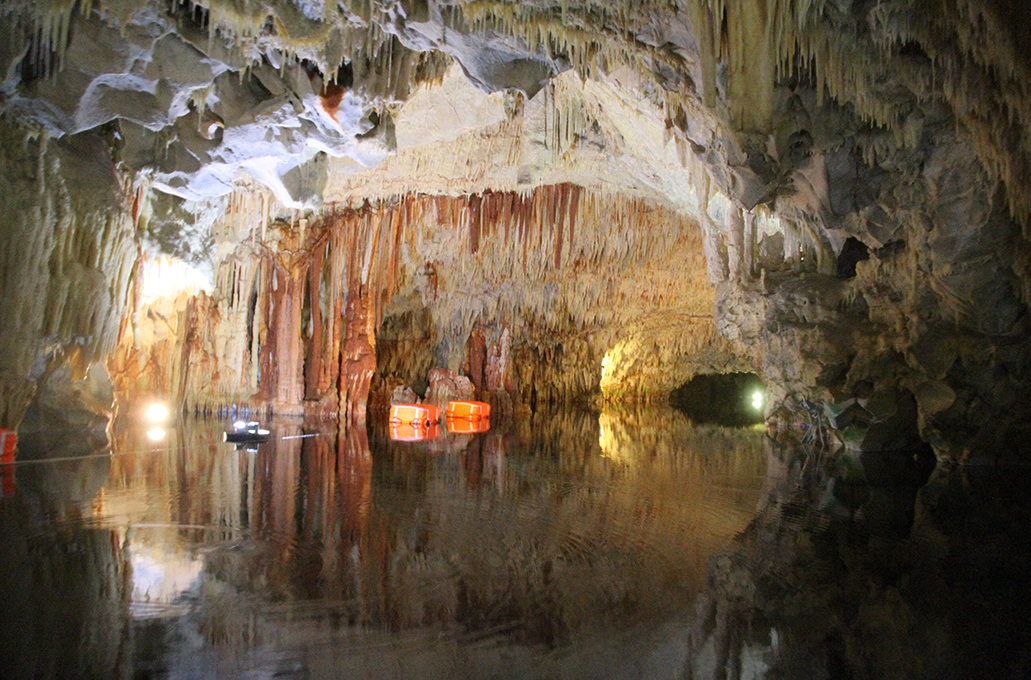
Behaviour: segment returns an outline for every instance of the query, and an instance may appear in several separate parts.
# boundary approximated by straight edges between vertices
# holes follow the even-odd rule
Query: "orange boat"
[[[452,418],[448,417],[446,422],[447,424],[447,430],[451,433],[469,434],[487,432],[490,428],[490,423],[488,418],[480,418],[473,420],[465,418]]]
[[[440,436],[440,426],[436,423],[429,424],[421,423],[416,424],[408,423],[393,422],[390,426],[390,437],[392,440],[410,442],[427,441],[435,439]]]
[[[390,409],[389,420],[391,424],[397,423],[408,424],[424,424],[437,423],[440,419],[440,411],[436,406],[425,404],[393,404]]]
[[[448,404],[446,413],[448,418],[454,418],[474,420],[489,418],[491,408],[488,403],[477,401],[452,401]]]

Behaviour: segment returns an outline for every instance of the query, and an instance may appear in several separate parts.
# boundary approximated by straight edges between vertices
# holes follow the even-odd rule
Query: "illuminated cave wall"
[[[480,374],[473,379],[483,398],[510,402],[583,400],[603,390],[608,398],[664,398],[672,388],[703,369],[749,365],[749,349],[731,344],[718,334],[711,315],[715,299],[705,264],[702,230],[695,220],[643,199],[597,193],[566,184],[544,186],[528,192],[490,192],[459,197],[412,195],[380,205],[324,212],[315,220],[248,224],[255,240],[244,237],[217,271],[215,291],[192,299],[173,321],[175,332],[136,355],[127,338],[116,354],[123,392],[165,393],[190,410],[244,404],[286,412],[346,410],[364,402],[371,387],[425,386],[429,369],[439,367],[472,376],[470,339],[477,334],[483,341]],[[375,371],[357,377],[358,400],[344,395],[358,359],[368,355]],[[243,208],[226,219],[243,225],[256,214]],[[236,204],[241,208],[260,205],[250,193]],[[499,367],[501,344],[508,344],[507,367]],[[495,381],[488,379],[491,369],[506,372]]]
[[[783,2],[588,3],[557,8],[533,3],[256,3],[112,3],[5,3],[3,111],[60,137],[112,124],[118,161],[145,189],[179,196],[177,209],[160,211],[155,194],[143,201],[144,249],[175,250],[175,210],[192,215],[192,229],[210,230],[215,249],[197,261],[214,271],[214,290],[165,315],[160,361],[138,347],[142,319],[121,358],[144,378],[134,383],[200,405],[251,400],[297,411],[305,400],[360,413],[366,391],[394,380],[420,385],[430,364],[462,371],[470,333],[488,354],[508,329],[509,376],[494,382],[549,399],[600,391],[613,397],[658,395],[698,370],[758,370],[770,383],[774,421],[808,420],[850,446],[891,439],[890,426],[914,402],[919,433],[946,460],[962,459],[982,443],[1018,449],[1028,411],[1029,194],[1024,189],[1031,165],[1028,44],[1010,5],[990,0],[873,3]],[[504,229],[469,218],[507,195],[546,206],[526,241],[498,239]],[[433,223],[442,243],[405,249],[424,219]],[[578,249],[592,258],[594,270],[575,271]],[[105,270],[118,291],[129,290],[114,265]],[[356,376],[340,405],[341,374]],[[709,313],[722,338],[700,329]],[[156,246],[150,226],[165,220]]]
[[[64,360],[73,361],[79,374],[104,359],[115,346],[119,325],[130,306],[127,296],[136,260],[131,216],[131,199],[123,190],[123,181],[111,159],[108,141],[103,135],[89,133],[59,140],[0,118],[0,175],[3,187],[3,226],[0,230],[0,282],[3,292],[3,317],[0,321],[0,427],[16,427],[34,393],[36,384]]]

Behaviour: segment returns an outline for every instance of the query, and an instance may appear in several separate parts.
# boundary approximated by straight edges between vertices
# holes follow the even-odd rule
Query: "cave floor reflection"
[[[948,664],[970,663],[962,651],[977,639],[972,630],[952,625],[963,605],[982,621],[989,614],[973,595],[951,595],[946,605],[927,603],[957,573],[991,595],[984,569],[1025,516],[1011,509],[1003,538],[987,530],[996,507],[984,507],[950,476],[924,486],[931,469],[898,456],[866,456],[822,466],[772,446],[762,430],[696,425],[672,408],[595,412],[564,411],[496,422],[486,434],[444,434],[433,441],[393,442],[385,428],[342,431],[326,425],[275,420],[268,443],[236,446],[222,442],[223,422],[186,419],[156,443],[132,423],[114,423],[111,450],[68,462],[56,451],[16,470],[16,491],[0,498],[0,550],[6,578],[0,581],[0,655],[3,678],[129,677],[136,678],[568,678],[797,677],[881,677],[878,664],[906,669],[905,677],[939,677]],[[982,556],[959,536],[976,530],[993,552]],[[1027,626],[996,637],[1007,651],[1021,642]],[[901,666],[897,657],[909,644],[930,655]],[[958,506],[976,523],[958,529],[952,516]]]
[[[222,442],[223,422],[186,419],[155,442],[134,423],[114,423],[110,457],[101,452],[79,461],[40,463],[17,471],[17,492],[3,498],[2,525],[10,587],[21,594],[3,602],[4,629],[14,629],[13,677],[266,677],[517,677],[627,675],[680,674],[686,641],[681,623],[704,580],[707,561],[748,525],[760,496],[766,469],[763,432],[696,426],[675,411],[614,414],[565,412],[500,422],[482,434],[449,434],[428,442],[392,442],[384,429],[346,431],[295,421],[275,421],[269,443],[236,446]],[[79,489],[84,478],[100,480],[88,490]]]

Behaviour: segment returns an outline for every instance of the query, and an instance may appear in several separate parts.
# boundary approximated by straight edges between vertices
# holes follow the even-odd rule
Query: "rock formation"
[[[941,461],[1025,453],[1031,386],[1028,334],[1031,137],[1031,54],[1017,5],[997,0],[845,2],[512,3],[135,0],[12,0],[0,6],[0,162],[5,180],[2,280],[8,311],[0,338],[0,426],[19,423],[44,369],[76,348],[91,362],[108,361],[120,403],[158,393],[190,411],[237,403],[295,414],[343,415],[358,424],[400,384],[424,395],[432,368],[467,374],[479,395],[507,409],[572,399],[660,400],[697,373],[755,371],[770,385],[767,415],[786,431],[821,431],[820,442],[864,450],[930,444]],[[206,286],[177,286],[160,301],[145,287],[146,271],[165,255],[209,279]]]

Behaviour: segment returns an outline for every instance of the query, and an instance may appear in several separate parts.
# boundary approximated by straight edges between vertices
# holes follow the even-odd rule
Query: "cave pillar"
[[[355,282],[350,286],[345,309],[345,335],[341,354],[340,383],[340,418],[349,420],[353,424],[364,426],[371,380],[376,367],[373,296],[366,288]]]
[[[324,403],[337,398],[338,374],[340,366],[339,353],[342,347],[341,322],[344,312],[340,275],[343,265],[339,251],[343,249],[338,243],[329,251],[323,246],[315,248],[310,262],[308,282],[311,334],[308,338],[304,370],[305,390],[305,399]],[[323,291],[323,274],[328,255],[329,259],[330,274]]]
[[[312,330],[307,345],[304,376],[305,380],[305,399],[320,399],[325,393],[328,385],[323,384],[325,349],[325,337],[327,329],[323,317],[321,307],[320,282],[325,252],[324,248],[316,248],[311,259],[308,278],[309,304]]]
[[[494,407],[500,411],[506,411],[511,409],[515,389],[511,375],[511,338],[507,327],[497,342],[491,345],[487,354],[484,369],[484,377],[485,389],[490,401]]]
[[[703,234],[703,248],[705,256],[709,281],[714,287],[728,279],[728,267],[726,259],[726,253],[720,248],[723,244],[720,230],[708,215],[704,215],[702,220]]]
[[[272,312],[269,328],[272,351],[272,392],[273,408],[277,413],[290,414],[299,414],[303,395],[303,362],[304,350],[302,346],[301,327],[305,271],[301,268],[277,266],[272,273]]]
[[[471,332],[467,345],[467,360],[468,362],[467,373],[478,394],[486,388],[485,381],[485,368],[487,356],[486,340],[482,331],[478,327]]]
[[[745,211],[743,221],[743,252],[742,257],[743,261],[742,276],[742,280],[749,281],[754,278],[755,260],[755,246],[756,242],[755,229],[755,215],[750,211]]]
[[[729,212],[728,223],[727,245],[729,266],[730,281],[739,281],[744,278],[743,274],[745,267],[745,220],[741,207],[736,207]]]

